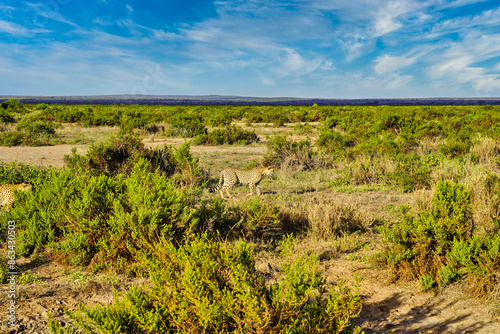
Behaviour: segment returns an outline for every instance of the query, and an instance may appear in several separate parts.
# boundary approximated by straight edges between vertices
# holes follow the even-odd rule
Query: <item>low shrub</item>
[[[472,218],[470,193],[464,186],[446,181],[442,181],[436,186],[431,210],[421,211],[416,217],[407,215],[403,217],[403,221],[399,225],[381,227],[380,231],[386,243],[386,249],[383,254],[386,262],[395,269],[395,274],[400,277],[407,278],[428,277],[423,280],[430,283],[429,274],[434,279],[450,276],[441,269],[448,262],[447,257],[457,243],[466,242],[471,238],[474,226]],[[437,274],[441,270],[440,276]]]
[[[360,329],[350,324],[350,319],[358,315],[361,308],[359,292],[347,287],[343,281],[327,290],[324,277],[319,271],[317,258],[309,255],[284,265],[281,283],[275,283],[269,289],[256,271],[254,258],[250,246],[242,242],[234,244],[212,241],[200,236],[179,247],[164,240],[145,251],[141,257],[142,264],[149,274],[153,285],[132,289],[121,296],[117,296],[114,304],[106,306],[80,307],[79,311],[68,314],[76,326],[62,329],[60,324],[49,319],[49,328],[51,333],[71,333],[77,330],[86,333],[109,331],[129,333],[359,333]]]
[[[451,250],[448,255],[449,268],[453,275],[452,280],[456,276],[461,276],[465,274],[469,274],[471,278],[469,281],[473,294],[477,297],[490,299],[496,302],[500,302],[500,291],[499,287],[500,275],[500,233],[498,231],[490,235],[475,235],[471,238],[467,240],[454,242]]]
[[[295,141],[289,140],[284,136],[277,135],[270,139],[267,144],[267,152],[264,157],[264,165],[272,165],[278,168],[295,170],[299,169],[304,170],[311,169],[314,164],[312,157],[313,155],[312,146],[309,140],[305,140]]]
[[[54,249],[57,257],[62,261],[74,265],[89,265],[100,268],[123,268],[136,261],[134,257],[134,250],[142,247],[146,244],[155,243],[162,237],[182,242],[185,235],[197,230],[201,214],[200,209],[196,209],[192,188],[177,188],[174,178],[165,176],[158,170],[152,172],[150,162],[140,158],[127,176],[120,174],[114,177],[84,173],[75,174],[71,169],[54,170],[51,178],[34,186],[37,190],[21,198],[23,205],[15,206],[8,214],[19,222],[19,232],[16,246],[19,255],[26,256],[37,250],[48,246]]]
[[[259,198],[255,197],[249,199],[241,204],[234,206],[228,208],[229,218],[224,224],[231,223],[230,230],[226,234],[250,240],[255,238],[262,239],[276,238],[281,236],[282,232],[282,226],[280,218],[280,208],[272,203],[263,203]]]
[[[255,131],[248,131],[238,126],[231,126],[220,129],[214,129],[213,131],[203,134],[197,135],[193,140],[194,145],[222,145],[226,144],[233,145],[231,144],[247,145],[252,143],[256,143],[259,141],[259,137],[256,135]]]
[[[345,149],[352,146],[354,144],[339,132],[334,130],[329,129],[324,131],[320,132],[318,140],[316,141],[316,145],[320,148],[325,150],[330,153],[334,153],[336,154],[340,153],[344,153]]]
[[[405,155],[401,154],[396,157],[396,170],[393,172],[388,174],[388,178],[399,186],[403,192],[409,193],[419,189],[426,189],[430,188],[432,178],[431,176],[433,169],[437,164],[439,160],[431,156],[423,157],[414,153],[410,153]]]
[[[13,99],[8,99],[10,100],[5,101],[0,104],[0,110],[3,110],[9,113],[14,113],[23,114],[28,112],[28,111],[24,105],[24,104],[17,100]]]
[[[4,109],[0,109],[0,122],[5,123],[13,123],[15,122],[15,118],[14,117],[11,113]]]
[[[192,114],[180,113],[171,117],[169,121],[171,127],[169,130],[169,134],[172,136],[178,136],[190,138],[195,137],[198,135],[206,134],[207,131],[204,124],[203,119],[200,115]]]
[[[156,148],[152,149],[146,148],[138,135],[127,135],[115,137],[105,143],[91,146],[85,156],[79,155],[73,150],[71,155],[65,155],[65,163],[72,169],[77,170],[88,170],[94,175],[103,174],[109,176],[115,176],[119,174],[129,174],[139,159],[146,159],[150,164],[151,172],[158,170],[166,176],[175,176],[179,184],[192,186],[200,184],[205,176],[198,163],[198,158],[194,157],[190,152],[188,143],[184,143],[180,148],[176,150],[171,147],[167,146],[161,149]]]
[[[5,132],[0,132],[0,146],[7,146],[9,147],[14,146],[18,146],[22,145],[25,140],[25,134],[19,131],[3,131]]]

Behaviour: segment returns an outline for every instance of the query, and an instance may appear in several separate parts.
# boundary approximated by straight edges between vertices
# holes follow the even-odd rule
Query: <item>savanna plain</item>
[[[6,333],[499,333],[500,329],[500,106],[489,106],[185,106],[24,104],[9,99],[0,106],[0,184],[31,183],[32,191],[16,192],[16,201],[8,212],[3,207],[0,222],[0,330]],[[221,170],[228,167],[251,169],[262,166],[274,166],[274,176],[262,178],[260,196],[248,196],[248,185],[237,185],[230,190],[232,198],[221,198],[219,191],[208,192],[217,186]],[[9,298],[11,271],[15,270],[15,299]],[[8,307],[15,300],[15,324],[10,323]]]

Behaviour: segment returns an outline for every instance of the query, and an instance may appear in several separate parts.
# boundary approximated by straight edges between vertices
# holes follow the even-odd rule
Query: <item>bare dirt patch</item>
[[[17,147],[0,147],[0,162],[9,163],[16,161],[22,163],[30,164],[36,166],[55,166],[60,167],[64,166],[64,156],[70,154],[73,147],[77,148],[77,153],[81,154],[87,151],[89,145],[58,145],[54,146],[28,147],[15,146]]]
[[[2,320],[0,328],[0,333],[47,333],[47,313],[50,312],[52,319],[60,321],[64,325],[73,322],[65,313],[65,311],[77,311],[80,303],[87,305],[105,305],[111,303],[114,299],[114,291],[121,292],[128,290],[132,286],[137,286],[147,282],[143,279],[118,276],[94,275],[82,273],[55,262],[51,262],[35,266],[30,259],[19,257],[16,263],[20,268],[16,277],[16,326],[7,326],[6,319],[7,304],[9,303],[8,292],[10,285],[6,284],[0,285],[0,300]],[[37,278],[37,282],[21,284],[19,280],[23,272],[29,272]]]

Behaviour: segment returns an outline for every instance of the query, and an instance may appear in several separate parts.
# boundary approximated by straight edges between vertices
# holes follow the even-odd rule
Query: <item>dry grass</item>
[[[367,231],[373,225],[374,221],[373,217],[363,214],[356,203],[350,202],[346,203],[321,194],[320,195],[292,202],[287,209],[295,219],[301,220],[307,222],[307,226],[308,234],[315,238],[327,240],[343,234],[349,234],[356,231]]]
[[[479,136],[477,139],[475,144],[471,147],[470,152],[477,157],[479,163],[487,165],[493,168],[496,168],[498,163],[498,157],[500,153],[500,142],[491,138]]]
[[[62,124],[62,129],[56,129],[56,134],[60,142],[64,144],[95,144],[102,143],[108,140],[119,132],[120,128],[116,126],[112,127],[108,126],[94,127],[83,127],[79,125],[70,123]]]

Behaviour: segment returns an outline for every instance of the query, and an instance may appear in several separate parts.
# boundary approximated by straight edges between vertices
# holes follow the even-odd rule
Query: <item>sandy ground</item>
[[[359,317],[353,321],[368,333],[500,333],[500,323],[490,303],[472,300],[463,293],[459,285],[450,287],[438,294],[434,292],[421,292],[418,283],[393,283],[389,281],[388,272],[375,268],[364,262],[336,258],[324,260],[322,264],[328,281],[334,283],[343,278],[351,281],[354,273],[364,276],[361,286],[363,309]],[[16,327],[6,327],[6,321],[8,284],[0,285],[0,333],[46,333],[47,311],[52,313],[53,318],[65,322],[69,321],[63,310],[76,310],[79,302],[89,305],[110,303],[113,299],[113,290],[124,291],[132,285],[139,285],[145,281],[122,277],[118,283],[95,278],[87,282],[80,282],[70,279],[70,270],[52,262],[35,267],[28,259],[19,258],[20,272],[29,270],[42,281],[37,283],[18,284],[17,313],[18,321]],[[39,166],[64,166],[63,158],[65,154],[70,154],[72,147],[76,147],[78,153],[84,153],[89,146],[59,145],[48,147],[24,147],[0,148],[0,160],[6,163],[13,161],[24,162]],[[382,201],[398,204],[406,203],[409,198],[402,196],[396,198],[393,194],[381,192],[368,192],[369,195],[357,193],[327,194],[327,196],[338,196],[357,203],[368,210],[376,211]],[[196,154],[206,154],[228,160],[232,154],[245,154],[249,157],[261,156],[266,148],[260,147],[192,147],[191,151]],[[146,140],[146,145],[181,144],[183,140],[156,141]],[[257,263],[257,268],[269,268],[267,261],[260,258]],[[279,274],[279,266],[275,273],[261,272],[265,277]]]

